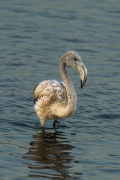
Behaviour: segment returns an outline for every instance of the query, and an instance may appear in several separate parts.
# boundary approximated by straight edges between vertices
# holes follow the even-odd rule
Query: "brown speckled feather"
[[[66,89],[63,83],[63,82],[58,81],[54,80],[47,80],[42,82],[36,86],[33,92],[33,95],[34,103],[43,97],[47,97],[46,98],[48,104],[49,100],[50,102],[52,97],[52,101],[53,103],[55,99],[56,102],[57,101],[61,101],[59,102],[63,101],[63,104],[67,104],[67,94]]]

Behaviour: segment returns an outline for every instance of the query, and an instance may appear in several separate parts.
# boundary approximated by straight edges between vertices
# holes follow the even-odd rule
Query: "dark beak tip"
[[[83,85],[81,85],[81,90],[83,87]]]
[[[82,79],[81,82],[81,90],[85,84],[87,80],[87,77],[82,83]]]
[[[81,89],[82,89],[84,85],[83,84],[81,79]]]

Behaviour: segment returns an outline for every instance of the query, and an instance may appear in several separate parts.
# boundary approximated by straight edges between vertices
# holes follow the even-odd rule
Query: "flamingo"
[[[61,57],[59,67],[63,82],[55,80],[46,80],[41,82],[35,87],[33,91],[34,107],[38,117],[39,117],[42,128],[44,131],[45,125],[47,120],[55,120],[53,124],[54,128],[57,119],[66,118],[67,118],[71,117],[74,113],[76,108],[77,100],[77,95],[74,89],[73,85],[68,76],[66,69],[66,64],[79,71],[81,82],[81,87],[82,89],[85,84],[87,79],[87,70],[81,59],[80,55],[77,52],[73,51],[68,51]]]

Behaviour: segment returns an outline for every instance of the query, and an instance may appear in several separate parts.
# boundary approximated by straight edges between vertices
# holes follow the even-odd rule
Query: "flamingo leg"
[[[57,120],[54,120],[53,124],[53,128],[55,128],[55,123],[56,125]]]

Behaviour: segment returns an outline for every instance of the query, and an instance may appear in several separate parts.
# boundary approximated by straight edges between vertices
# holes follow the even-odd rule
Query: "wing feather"
[[[54,80],[47,80],[45,81],[44,81],[38,84],[35,88],[33,92],[33,95],[34,103],[40,99],[42,97],[46,96],[48,97],[48,101],[52,98],[53,101],[66,101],[67,103],[67,94],[66,89],[63,82],[58,81]]]

